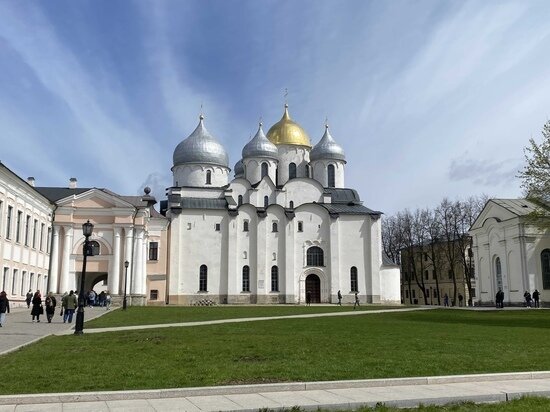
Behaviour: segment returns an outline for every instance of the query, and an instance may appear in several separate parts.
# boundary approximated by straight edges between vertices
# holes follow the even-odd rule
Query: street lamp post
[[[123,310],[126,310],[127,308],[127,284],[128,272],[129,262],[127,261],[124,262],[125,272],[125,280],[124,287],[123,306]]]
[[[93,231],[93,224],[88,221],[82,225],[83,234],[85,238],[83,249],[83,262],[81,278],[79,291],[78,304],[77,314],[76,319],[75,330],[74,334],[79,335],[83,334],[84,315],[85,297],[85,280],[86,270],[87,256],[92,256],[91,249],[89,239]]]

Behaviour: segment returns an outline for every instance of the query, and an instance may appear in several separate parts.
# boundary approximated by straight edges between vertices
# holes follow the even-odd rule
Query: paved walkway
[[[251,411],[266,408],[277,410],[298,406],[305,410],[330,409],[353,409],[362,406],[373,406],[380,403],[402,407],[413,407],[419,404],[441,404],[464,401],[485,402],[507,401],[527,394],[550,397],[550,372],[534,372],[390,379],[251,385],[131,391],[97,392],[0,396],[0,411],[159,411]],[[32,323],[29,309],[12,309],[4,326],[0,330],[0,354],[10,352],[52,334],[71,334],[73,325],[63,324],[60,315],[56,314],[53,323]],[[184,327],[213,324],[257,321],[277,319],[334,316],[357,316],[385,312],[429,309],[433,307],[414,308],[296,315],[271,317],[231,319],[173,324],[147,325],[117,328],[85,329],[85,333],[89,333],[167,327]],[[85,318],[90,319],[103,315],[106,311],[100,308],[86,308]]]

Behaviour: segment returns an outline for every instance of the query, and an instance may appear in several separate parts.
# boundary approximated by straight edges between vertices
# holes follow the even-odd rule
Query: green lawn
[[[550,338],[550,311],[504,311],[476,312],[453,310],[432,310],[427,311],[379,314],[360,316],[261,321],[221,325],[202,326],[52,337],[0,358],[3,374],[9,378],[0,381],[1,394],[185,387],[211,385],[397,377],[539,370],[550,370],[550,360],[547,349]]]
[[[119,309],[85,323],[85,328],[96,328],[175,323],[224,319],[256,317],[282,316],[308,314],[354,311],[352,305],[334,306],[304,306],[290,305],[252,306],[232,306],[222,305],[205,307],[176,306],[156,307],[152,306],[138,307],[128,307],[126,311]],[[369,305],[360,307],[356,310],[403,309],[407,306],[390,306]]]

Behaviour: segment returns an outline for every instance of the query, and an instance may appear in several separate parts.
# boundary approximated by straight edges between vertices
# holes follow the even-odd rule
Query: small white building
[[[227,153],[220,143],[206,130],[202,115],[195,131],[175,148],[173,159],[173,187],[168,189],[167,216],[170,220],[170,237],[168,303],[187,304],[206,299],[221,303],[303,303],[309,294],[312,302],[335,302],[338,291],[342,293],[344,302],[352,302],[356,291],[363,303],[400,303],[400,275],[398,267],[383,259],[381,240],[381,213],[364,206],[355,190],[345,187],[345,155],[343,149],[334,141],[327,125],[322,139],[312,148],[307,133],[291,119],[286,105],[283,117],[264,134],[261,123],[255,136],[242,150],[242,158],[235,166],[233,181],[229,181],[230,171]]]
[[[550,236],[547,230],[542,230],[529,223],[527,216],[536,209],[536,204],[524,199],[493,199],[488,202],[473,224],[469,232],[473,239],[473,246],[476,269],[476,282],[478,291],[477,302],[481,304],[494,304],[495,296],[500,288],[505,295],[504,304],[523,304],[525,291],[532,293],[536,288],[541,294],[541,302],[548,301],[550,286]]]

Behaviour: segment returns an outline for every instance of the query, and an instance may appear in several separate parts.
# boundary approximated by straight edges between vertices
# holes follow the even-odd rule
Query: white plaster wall
[[[313,178],[319,182],[320,182],[323,187],[328,187],[328,165],[330,164],[334,165],[335,169],[335,188],[345,188],[345,175],[344,171],[345,167],[345,162],[341,161],[333,160],[317,160],[312,162],[311,163],[313,174]]]
[[[173,184],[177,187],[185,186],[198,187],[220,187],[228,184],[229,178],[229,169],[224,167],[210,165],[192,164],[186,164],[172,167],[173,177]],[[206,179],[207,171],[211,171],[211,185],[206,185]]]
[[[279,154],[278,175],[278,185],[284,185],[289,179],[289,163],[295,163],[297,167],[297,172],[296,177],[306,177],[306,166],[309,162],[309,148],[301,146],[291,145],[278,145]]]
[[[319,183],[312,179],[297,178],[287,182],[283,188],[286,198],[284,204],[281,206],[289,207],[290,201],[293,201],[295,209],[302,204],[315,202],[319,203],[322,202],[323,196],[323,188]]]
[[[397,267],[382,267],[380,274],[380,299],[381,303],[390,304],[401,304],[400,285],[400,269]]]
[[[273,159],[263,158],[246,158],[242,160],[245,167],[245,175],[247,180],[254,184],[261,180],[261,163],[268,163],[268,175],[275,184],[276,180],[277,161]]]

